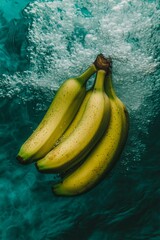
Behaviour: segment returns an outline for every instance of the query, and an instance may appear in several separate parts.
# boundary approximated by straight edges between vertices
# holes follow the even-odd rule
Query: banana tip
[[[39,166],[38,168],[38,163],[36,161],[35,166],[38,171],[40,171]]]
[[[60,192],[59,188],[59,184],[55,184],[54,186],[52,186],[51,190],[52,188],[52,193],[57,196],[62,196],[64,195]]]
[[[25,164],[25,162],[23,158],[21,156],[17,155],[16,159],[17,159],[19,163],[24,164]]]
[[[52,173],[50,174],[54,173],[52,169],[45,169],[44,167],[40,166],[38,162],[36,162],[35,165],[36,169],[41,173]]]
[[[25,159],[19,155],[18,154],[16,158],[20,164],[26,165],[32,163],[32,160],[30,159]]]

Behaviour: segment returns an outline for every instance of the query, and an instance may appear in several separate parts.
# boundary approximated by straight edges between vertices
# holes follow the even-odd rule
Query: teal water
[[[34,1],[20,0],[0,0],[0,140],[1,144],[0,153],[0,240],[68,240],[72,239],[81,240],[160,240],[160,234],[160,146],[159,134],[160,130],[160,112],[159,105],[160,101],[159,38],[159,23],[160,9],[157,0],[139,1],[121,0],[93,0],[89,1],[77,0]],[[20,146],[38,124],[48,107],[61,83],[70,76],[79,74],[91,63],[100,52],[113,58],[113,80],[118,95],[127,106],[130,116],[130,129],[128,141],[121,157],[113,169],[99,185],[91,191],[83,195],[72,198],[57,197],[52,194],[51,189],[52,184],[57,181],[57,176],[38,173],[34,165],[22,166],[15,159]]]

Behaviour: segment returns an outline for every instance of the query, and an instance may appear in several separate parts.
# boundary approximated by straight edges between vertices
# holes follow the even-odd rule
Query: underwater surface
[[[157,0],[127,0],[57,0],[53,1],[5,0],[0,0],[0,144],[0,240],[68,240],[72,239],[79,240],[160,240],[160,108],[160,43],[159,25],[160,11],[160,6]],[[24,166],[17,163],[16,156],[22,143],[26,140],[41,120],[61,83],[69,77],[78,75],[91,64],[99,52],[113,59],[113,81],[117,94],[127,107],[130,117],[130,128],[128,140],[122,155],[113,169],[99,185],[87,193],[76,197],[57,197],[52,194],[51,187],[58,177],[51,174],[41,174],[35,168],[34,164]]]

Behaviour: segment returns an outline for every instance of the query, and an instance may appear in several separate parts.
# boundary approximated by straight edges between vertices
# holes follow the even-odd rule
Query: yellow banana
[[[88,90],[90,91],[87,91],[86,95],[78,111],[78,112],[73,120],[67,129],[62,136],[58,141],[57,146],[60,142],[61,143],[70,136],[71,133],[75,130],[81,119],[85,110],[87,103],[91,95],[92,91],[93,90]]]
[[[85,96],[86,92],[86,87],[85,89],[86,82],[90,77],[92,75],[96,72],[95,64],[92,64],[83,74],[75,78],[71,78],[65,81],[62,85],[58,91],[49,108],[47,112],[41,122],[37,128],[21,147],[19,152],[17,158],[21,163],[28,163],[34,161],[43,157],[51,150],[56,142],[61,136],[67,128],[75,116]]]
[[[79,123],[75,129],[70,135],[70,136],[48,153],[44,158],[39,160],[36,164],[39,171],[44,172],[61,172],[66,170],[78,163],[85,156],[89,153],[89,152],[95,145],[101,137],[107,127],[110,117],[110,103],[109,99],[104,91],[104,83],[106,72],[103,70],[99,70],[97,74],[95,83],[94,88],[88,101],[82,117]]]
[[[129,121],[127,111],[125,107],[121,101],[117,97],[113,89],[111,75],[107,78],[106,85],[106,92],[109,97],[111,104],[111,116],[109,124],[107,129],[100,141],[90,153],[84,160],[82,164],[75,170],[63,179],[63,181],[53,186],[53,192],[58,195],[62,195],[69,196],[81,194],[93,188],[97,184],[99,183],[101,179],[105,176],[106,172],[110,169],[114,162],[119,158],[121,153],[123,149],[127,138],[128,132]]]

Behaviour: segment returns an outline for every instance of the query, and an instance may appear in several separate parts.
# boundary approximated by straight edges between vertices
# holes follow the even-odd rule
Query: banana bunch
[[[81,194],[91,189],[102,180],[106,173],[120,156],[126,142],[129,128],[129,119],[127,110],[121,100],[117,97],[112,84],[112,79],[110,67],[111,65],[111,60],[106,58],[100,53],[94,62],[83,74],[76,78],[72,78],[63,83],[52,102],[46,114],[37,128],[22,146],[18,154],[17,159],[22,163],[29,163],[34,161],[38,170],[45,173],[60,173],[62,178],[61,182],[53,186],[53,192],[57,195],[71,196]],[[86,90],[86,81],[96,72],[95,82],[90,90]]]
[[[37,128],[21,147],[19,152],[17,158],[21,163],[30,163],[43,157],[56,145],[58,140],[68,127],[74,118],[79,109],[79,108],[85,97],[86,93],[86,83],[89,78],[96,72],[96,68],[93,63],[84,73],[77,77],[68,79],[64,82],[58,91],[49,108],[47,112]]]

